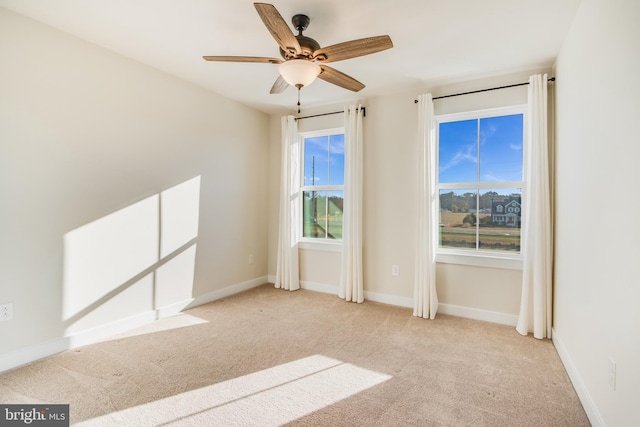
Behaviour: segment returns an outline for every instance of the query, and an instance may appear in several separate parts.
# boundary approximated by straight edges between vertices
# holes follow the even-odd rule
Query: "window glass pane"
[[[524,114],[520,108],[514,108],[498,116],[438,123],[437,185],[439,196],[439,248],[460,251],[475,251],[520,254],[520,239],[523,168],[524,134]],[[508,185],[515,188],[503,188]]]
[[[329,137],[329,185],[344,185],[344,137],[343,133],[338,135],[333,135]]]
[[[505,189],[483,190],[480,195],[479,230],[479,248],[492,251],[516,253],[520,253],[520,238],[522,207],[521,204],[521,189]]]
[[[470,182],[476,182],[478,179],[478,157],[477,150],[478,130],[477,128],[478,120],[470,120],[442,123],[439,126],[439,158],[438,177],[439,183]]]
[[[328,132],[324,135],[309,137],[303,137],[304,155],[302,197],[303,230],[302,238],[342,240],[344,185],[344,134],[332,134]]]
[[[304,138],[304,186],[323,185],[328,185],[328,160],[329,140],[327,136],[319,136],[321,137]]]
[[[326,238],[326,231],[327,227],[326,220],[326,191],[303,191],[303,237],[320,238]]]
[[[523,114],[510,115],[480,119],[480,181],[489,182],[522,181],[523,149]]]
[[[342,240],[343,218],[343,207],[344,191],[330,191],[328,194],[327,229],[327,237],[331,239],[335,239]]]
[[[477,193],[476,189],[466,189],[462,190],[440,190],[440,212],[439,235],[439,246],[443,248],[462,249],[476,249]]]

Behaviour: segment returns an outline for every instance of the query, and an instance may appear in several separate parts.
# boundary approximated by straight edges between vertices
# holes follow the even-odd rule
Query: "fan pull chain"
[[[296,85],[298,89],[298,98],[297,103],[298,109],[298,113],[299,115],[301,111],[300,94],[302,85]]]

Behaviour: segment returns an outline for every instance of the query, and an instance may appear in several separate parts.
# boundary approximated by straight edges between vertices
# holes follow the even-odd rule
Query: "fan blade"
[[[272,87],[270,91],[270,94],[278,94],[282,92],[288,87],[288,83],[279,75]]]
[[[264,3],[253,3],[264,24],[277,42],[281,49],[294,55],[300,54],[302,51],[299,43],[292,31],[275,7],[273,5]]]
[[[203,56],[203,60],[204,59],[208,61],[233,62],[239,62],[262,63],[267,63],[278,64],[282,62],[282,60],[275,58],[260,57],[242,56]]]
[[[340,43],[319,49],[314,52],[313,56],[314,60],[324,63],[334,62],[366,55],[385,50],[393,47],[392,41],[388,35],[371,37]]]
[[[351,77],[333,68],[324,65],[320,65],[321,70],[322,70],[318,77],[319,78],[333,84],[352,91],[357,92],[364,88],[365,85]]]

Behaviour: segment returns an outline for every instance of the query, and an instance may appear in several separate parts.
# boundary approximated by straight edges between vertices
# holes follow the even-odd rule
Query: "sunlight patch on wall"
[[[63,303],[62,318],[69,323],[66,333],[79,331],[165,307],[186,301],[192,297],[199,215],[200,176],[198,176],[69,232],[63,238],[64,249],[63,272]]]
[[[199,210],[200,190],[200,176],[166,190],[161,193],[161,210],[160,214],[161,220],[161,230],[160,234],[161,238],[161,248],[160,257],[163,258],[169,255],[194,238],[198,235]]]
[[[149,295],[153,295],[154,279],[152,272],[139,280],[121,289],[108,298],[104,298],[99,304],[93,304],[89,306],[91,310],[85,310],[82,316],[78,316],[65,330],[66,335],[70,335],[96,327],[98,325],[103,325],[108,324],[114,321],[114,313],[117,313],[117,320],[122,319],[131,318],[143,312],[148,312],[153,310],[153,302]]]
[[[191,298],[191,294],[194,277],[194,271],[196,252],[196,243],[188,248],[165,264],[160,266],[156,271],[155,296],[154,307],[163,307],[179,301],[183,301]]]
[[[157,262],[159,238],[158,236],[159,220],[158,210],[159,196],[155,195],[67,233],[64,238],[63,320],[68,319],[116,289]]]
[[[117,425],[153,426],[174,423],[181,425],[231,425],[254,426],[279,426],[295,420],[389,380],[391,376],[366,369],[321,355],[315,355],[240,377],[112,413],[76,424],[80,426]]]

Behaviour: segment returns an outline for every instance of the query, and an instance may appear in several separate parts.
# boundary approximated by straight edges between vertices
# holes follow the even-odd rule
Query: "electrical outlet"
[[[9,321],[13,319],[13,303],[8,303],[0,305],[0,321]]]
[[[391,272],[392,276],[399,276],[399,265],[392,265],[392,267]]]
[[[249,257],[249,264],[252,265],[254,264],[255,260],[254,254],[250,254]]]
[[[614,359],[610,356],[608,359],[608,376],[609,384],[612,390],[615,391],[616,385],[616,363]]]

